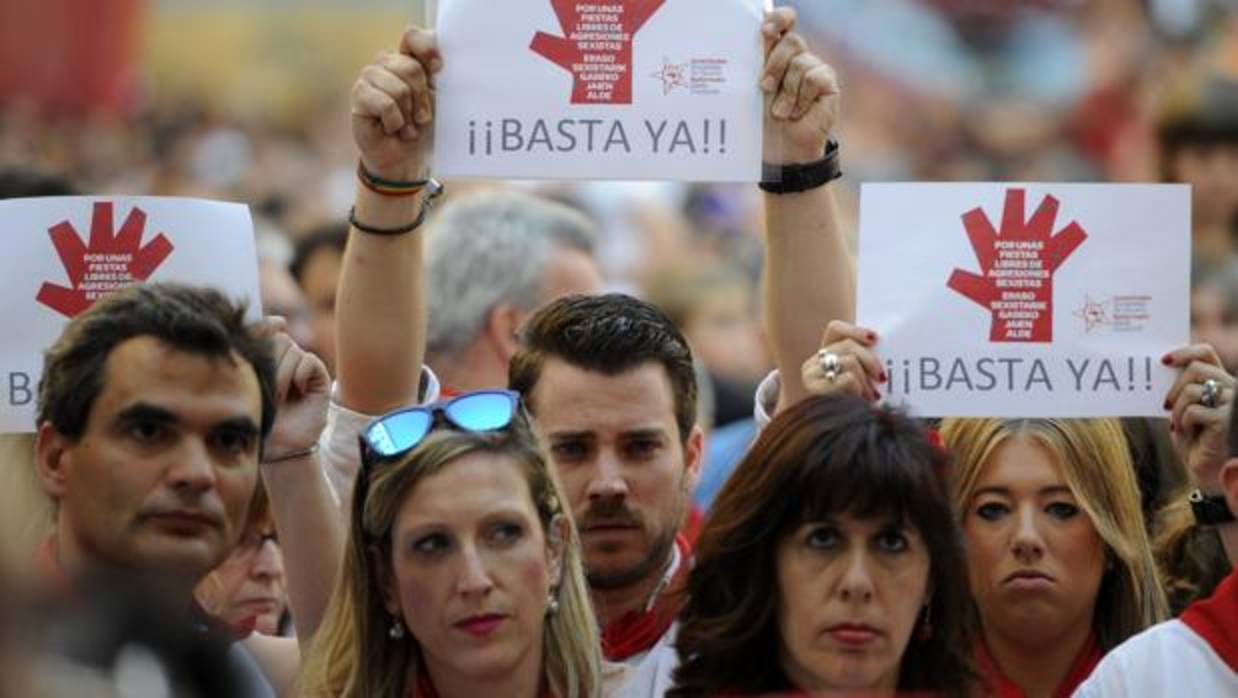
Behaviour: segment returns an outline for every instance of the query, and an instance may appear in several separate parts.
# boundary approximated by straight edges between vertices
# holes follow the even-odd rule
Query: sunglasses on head
[[[510,426],[519,408],[520,394],[511,390],[482,390],[463,394],[428,405],[399,409],[375,419],[360,435],[362,464],[398,458],[412,450],[432,431],[445,423],[462,431],[483,432],[502,430]]]

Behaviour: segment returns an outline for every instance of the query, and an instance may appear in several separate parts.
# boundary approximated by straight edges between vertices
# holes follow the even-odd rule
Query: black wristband
[[[1210,496],[1206,495],[1198,488],[1189,493],[1188,498],[1196,523],[1202,526],[1225,524],[1238,520],[1228,507],[1225,497],[1221,495]]]
[[[839,143],[832,139],[827,142],[825,153],[821,159],[811,163],[791,165],[774,165],[763,163],[762,180],[759,184],[760,189],[770,193],[779,194],[803,192],[823,185],[842,176],[839,159]]]
[[[365,224],[358,221],[355,215],[355,207],[349,208],[348,221],[351,226],[364,233],[383,236],[394,236],[408,233],[419,227],[428,215],[435,199],[441,194],[443,187],[437,180],[432,178],[426,181],[425,188],[425,197],[422,202],[421,208],[415,219],[409,224],[393,228],[381,228]]]

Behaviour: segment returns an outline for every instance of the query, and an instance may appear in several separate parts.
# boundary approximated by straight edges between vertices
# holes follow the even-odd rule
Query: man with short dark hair
[[[603,627],[603,648],[608,658],[618,662],[646,651],[670,626],[677,606],[662,592],[689,570],[690,546],[680,533],[699,474],[704,437],[696,421],[697,387],[692,357],[685,338],[667,316],[653,305],[619,293],[600,296],[574,296],[555,301],[533,315],[520,333],[521,347],[510,363],[510,387],[521,392],[564,483],[582,541],[586,571],[599,621]]]
[[[146,284],[115,291],[72,320],[47,353],[39,388],[35,456],[39,479],[55,506],[55,528],[39,548],[36,561],[45,582],[63,593],[79,592],[78,581],[97,569],[139,577],[185,608],[193,608],[193,588],[231,553],[241,536],[259,476],[259,463],[270,464],[264,475],[277,521],[294,521],[290,512],[306,512],[285,533],[286,545],[303,550],[317,546],[317,555],[297,555],[302,564],[289,570],[295,615],[306,637],[312,634],[325,603],[324,594],[341,553],[334,518],[313,513],[333,511],[328,487],[315,454],[325,420],[329,379],[323,364],[280,333],[268,340],[279,324],[247,325],[244,308],[214,290],[171,284]],[[279,687],[291,687],[291,673],[264,663],[267,677]],[[252,658],[234,647],[233,663],[254,673]],[[265,685],[255,695],[271,695]]]
[[[56,534],[48,539],[45,559],[73,575],[95,565],[160,571],[172,592],[188,599],[195,584],[228,555],[238,539],[257,480],[259,447],[275,420],[275,367],[269,343],[250,332],[241,309],[217,292],[172,285],[134,286],[109,296],[72,321],[47,353],[38,398],[36,460],[43,487],[56,502]]]
[[[194,586],[226,558],[238,542],[256,486],[261,445],[275,421],[276,366],[270,343],[245,324],[244,309],[215,291],[170,284],[137,285],[110,294],[71,321],[47,353],[39,386],[35,456],[39,479],[55,506],[55,528],[39,548],[36,561],[44,581],[62,593],[80,592],[77,581],[97,571],[133,576],[190,609]],[[236,650],[231,655],[238,670],[255,682],[253,695],[272,695],[268,687],[259,685],[251,660]]]

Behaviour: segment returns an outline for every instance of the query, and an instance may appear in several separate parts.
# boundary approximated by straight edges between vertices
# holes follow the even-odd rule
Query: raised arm
[[[300,663],[300,650],[309,643],[324,614],[343,556],[344,530],[328,483],[317,457],[317,445],[326,421],[330,381],[326,368],[319,358],[302,350],[287,334],[280,332],[273,336],[276,361],[276,402],[278,409],[275,423],[263,447],[261,473],[267,491],[283,557],[290,606],[297,633],[297,639],[252,635],[245,643],[270,684],[280,696],[292,696]],[[267,320],[270,332],[281,330],[280,322]]]
[[[1208,344],[1198,344],[1176,350],[1165,355],[1163,363],[1182,370],[1166,397],[1165,408],[1170,411],[1171,433],[1176,449],[1202,495],[1212,497],[1224,495],[1220,472],[1231,458],[1230,437],[1231,416],[1235,395],[1235,379],[1224,368],[1214,349]],[[1238,565],[1238,521],[1216,526],[1231,566]],[[1205,383],[1214,382],[1216,397],[1205,399]]]
[[[853,321],[855,278],[853,264],[839,223],[832,185],[827,183],[801,192],[765,193],[766,243],[764,298],[766,322],[782,387],[778,403],[779,410],[808,394],[800,378],[802,362],[818,348],[824,327],[832,320]],[[794,10],[783,6],[768,14],[762,29],[767,54],[761,87],[766,94],[764,161],[775,167],[805,165],[822,160],[838,119],[840,90],[833,68],[808,51],[805,40],[793,31],[796,19]]]
[[[441,65],[434,32],[413,28],[404,34],[397,52],[384,53],[362,71],[351,92],[352,131],[361,156],[350,233],[341,273],[336,315],[338,399],[344,407],[374,416],[416,401],[424,352],[426,319],[422,269],[423,231],[412,223],[419,221],[430,197],[428,187],[415,184],[427,177],[434,108],[433,75]],[[381,234],[377,230],[405,232]]]

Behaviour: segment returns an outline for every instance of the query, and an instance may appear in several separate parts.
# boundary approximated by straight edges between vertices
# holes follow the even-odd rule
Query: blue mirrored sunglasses
[[[400,409],[375,419],[360,435],[363,464],[373,461],[397,458],[409,452],[439,425],[445,422],[458,429],[476,432],[502,430],[510,425],[519,409],[520,397],[518,392],[510,390],[483,390],[464,394],[428,405]]]

